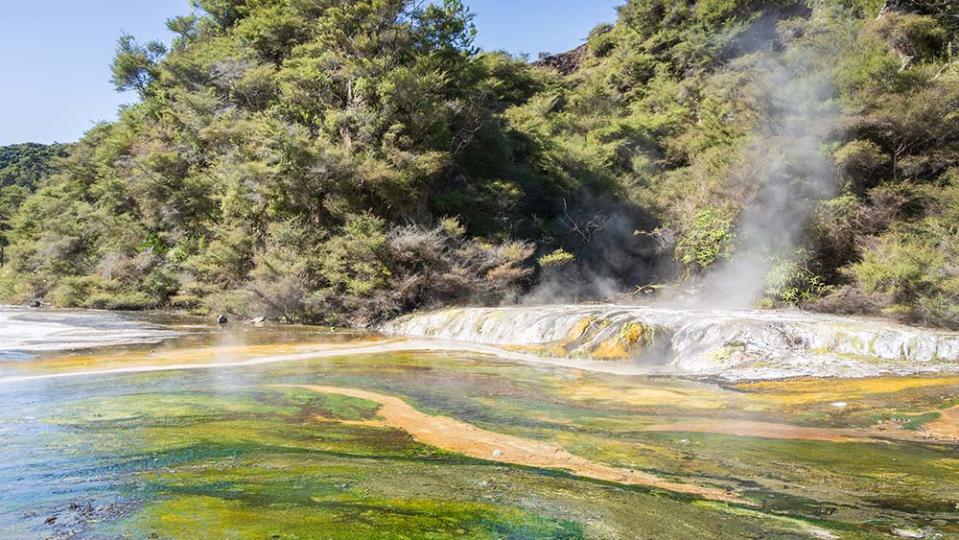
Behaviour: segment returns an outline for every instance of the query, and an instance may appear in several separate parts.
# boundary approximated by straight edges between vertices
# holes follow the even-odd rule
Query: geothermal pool
[[[316,328],[231,325],[225,329],[168,318],[140,322],[115,314],[0,310],[0,491],[0,538],[833,538],[958,537],[959,529],[959,380],[947,358],[949,335],[935,334],[934,372],[848,372],[846,377],[723,377],[715,371],[650,375],[634,370],[643,358],[549,356],[558,346],[573,352],[568,329],[525,349],[513,343],[479,345],[396,336],[322,331]],[[862,366],[887,366],[886,360],[790,342],[805,354],[835,357]],[[29,341],[3,331],[13,328],[34,328]],[[902,341],[914,349],[929,335],[921,333]],[[56,334],[56,347],[45,346],[44,332]],[[776,357],[766,367],[794,366]],[[82,338],[72,347],[68,338],[75,330]],[[569,317],[574,328],[583,317]]]

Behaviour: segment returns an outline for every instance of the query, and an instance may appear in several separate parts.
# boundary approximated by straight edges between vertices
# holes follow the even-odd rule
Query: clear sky
[[[187,0],[36,0],[4,2],[0,30],[0,145],[24,142],[69,142],[77,139],[97,121],[115,119],[118,105],[136,100],[134,94],[117,94],[109,81],[109,67],[117,37],[123,32],[129,32],[142,41],[157,39],[169,43],[171,37],[163,23],[169,17],[190,12]],[[527,53],[534,59],[539,51],[560,52],[578,46],[597,23],[615,20],[615,7],[625,0],[465,0],[475,14],[479,35],[477,44],[485,49],[501,49],[516,53]]]

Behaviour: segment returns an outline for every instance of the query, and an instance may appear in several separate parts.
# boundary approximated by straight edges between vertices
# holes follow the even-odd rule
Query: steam
[[[740,214],[737,230],[737,250],[733,257],[705,277],[702,284],[701,302],[709,307],[741,308],[752,306],[764,291],[766,276],[772,265],[772,257],[791,257],[800,245],[802,233],[815,203],[832,195],[836,189],[836,176],[825,146],[839,127],[840,116],[824,55],[794,47],[789,53],[776,58],[765,56],[758,66],[758,93],[763,104],[763,116],[730,180],[734,186],[753,187],[753,194]]]
[[[725,199],[742,208],[737,220],[735,252],[730,259],[714,267],[693,290],[669,292],[658,296],[660,304],[692,304],[697,307],[735,309],[750,307],[765,293],[767,275],[777,260],[793,259],[802,245],[802,234],[817,203],[834,195],[837,186],[835,169],[828,146],[840,127],[841,115],[830,73],[835,52],[804,42],[801,19],[808,28],[815,28],[815,13],[802,6],[789,11],[769,10],[733,40],[722,51],[731,70],[746,69],[753,75],[749,90],[759,119],[723,184]],[[600,299],[622,298],[624,287],[652,283],[675,276],[676,267],[668,247],[673,244],[673,237],[655,238],[653,234],[636,235],[633,231],[648,231],[657,225],[642,209],[621,200],[615,202],[586,196],[565,210],[562,225],[568,230],[561,243],[577,255],[576,263],[541,274],[538,285],[521,300],[525,304],[545,304]]]

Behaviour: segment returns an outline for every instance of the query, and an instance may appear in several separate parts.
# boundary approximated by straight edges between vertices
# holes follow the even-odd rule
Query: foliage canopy
[[[798,224],[789,241],[762,245],[770,266],[767,299],[834,310],[880,310],[932,324],[958,325],[959,281],[955,190],[959,176],[959,71],[954,56],[959,40],[955,3],[863,0],[628,0],[614,23],[593,30],[586,46],[565,58],[570,73],[475,47],[472,15],[460,0],[427,3],[399,0],[192,0],[196,12],[167,21],[176,38],[170,46],[120,37],[112,72],[116,88],[139,90],[143,101],[123,110],[119,121],[94,127],[51,168],[47,157],[63,148],[24,147],[0,152],[0,217],[9,262],[0,275],[0,289],[9,300],[44,297],[60,305],[135,308],[166,306],[260,314],[300,321],[364,324],[411,309],[448,303],[508,301],[537,280],[565,272],[576,275],[577,299],[597,277],[626,288],[665,279],[698,279],[756,240],[747,209],[776,199],[769,178],[788,188],[780,207]],[[861,300],[854,306],[837,304],[837,298]]]

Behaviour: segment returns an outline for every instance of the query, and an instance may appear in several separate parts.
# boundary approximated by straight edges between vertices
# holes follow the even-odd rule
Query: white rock
[[[586,320],[590,325],[568,356],[577,359],[588,359],[600,346],[638,324],[653,336],[654,352],[661,352],[665,357],[646,356],[622,368],[638,373],[666,373],[712,375],[730,380],[779,378],[805,376],[832,377],[857,377],[934,372],[959,369],[959,333],[910,327],[888,321],[783,310],[718,310],[657,307],[637,305],[585,304],[484,308],[460,308],[413,314],[388,322],[379,329],[388,334],[436,338],[495,346],[540,346],[564,340]]]
[[[891,531],[893,535],[903,538],[907,538],[920,539],[925,537],[925,534],[920,530],[912,529],[896,528]]]

